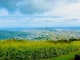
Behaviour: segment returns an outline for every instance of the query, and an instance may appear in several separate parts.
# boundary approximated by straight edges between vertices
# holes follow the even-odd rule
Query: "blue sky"
[[[0,28],[10,28],[19,27],[23,27],[27,28],[28,27],[79,27],[80,25],[80,0],[0,0]]]

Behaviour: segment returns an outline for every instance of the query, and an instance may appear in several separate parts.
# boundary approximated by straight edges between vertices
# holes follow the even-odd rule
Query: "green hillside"
[[[38,41],[33,41],[19,40],[1,40],[0,43],[0,60],[39,60],[40,58],[40,60],[48,58],[50,58],[54,57],[52,58],[56,57],[57,59],[57,57],[65,55],[75,51],[78,51],[80,48],[80,41],[77,41],[65,42],[62,41],[62,42],[57,41],[59,42],[49,41],[44,41],[46,40]],[[65,56],[64,59],[66,59]]]

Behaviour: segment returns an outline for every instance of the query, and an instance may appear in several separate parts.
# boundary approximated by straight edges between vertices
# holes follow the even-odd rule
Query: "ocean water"
[[[43,29],[48,30],[54,30],[58,29],[65,30],[80,30],[80,27],[45,27],[41,28],[0,28],[0,30],[11,31],[15,31],[28,30],[45,30]]]

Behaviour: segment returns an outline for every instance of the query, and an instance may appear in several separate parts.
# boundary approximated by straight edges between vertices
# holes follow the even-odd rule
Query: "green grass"
[[[42,60],[73,60],[75,57],[75,55],[80,53],[80,51],[76,51],[72,52],[68,54],[57,57],[45,59]]]
[[[59,55],[60,56],[63,58],[67,58],[66,59],[68,58],[66,56],[64,57],[63,56],[72,52],[77,51],[80,49],[80,41],[74,41],[65,43],[67,42],[56,42],[56,43],[52,41],[43,41],[45,40],[41,41],[27,41],[19,40],[21,41],[11,40],[4,40],[6,41],[2,40],[0,42],[0,60],[33,60],[37,59],[37,60],[41,59],[41,60],[45,58],[48,58],[57,57],[53,59],[60,59]]]

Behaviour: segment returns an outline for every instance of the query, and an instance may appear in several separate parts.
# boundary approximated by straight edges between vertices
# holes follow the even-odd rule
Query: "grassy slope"
[[[80,49],[80,41],[74,41],[70,43],[63,43],[59,42],[55,44],[54,42],[46,41],[17,41],[11,40],[7,40],[5,41],[0,41],[0,48],[1,60],[2,60],[2,57],[5,58],[3,60],[6,60],[6,58],[12,60],[10,59],[18,60],[22,59],[26,60],[37,59],[38,60],[38,58],[42,58],[41,59],[45,58],[49,58],[55,56],[53,55],[57,56],[61,56],[60,57],[50,58],[52,59],[45,59],[48,60],[69,60],[74,57],[75,54],[79,52],[78,50],[78,52],[74,52],[72,51],[75,51],[77,47],[78,48]],[[66,53],[71,53],[69,55],[66,55],[62,56],[64,54],[68,54]],[[19,58],[16,57],[17,55],[18,57]],[[73,52],[72,54],[71,52]],[[7,54],[8,52],[8,56]]]
[[[61,56],[52,58],[46,59],[43,60],[73,60],[75,56],[75,55],[80,53],[80,51],[74,51],[76,52],[72,52],[66,55]]]

